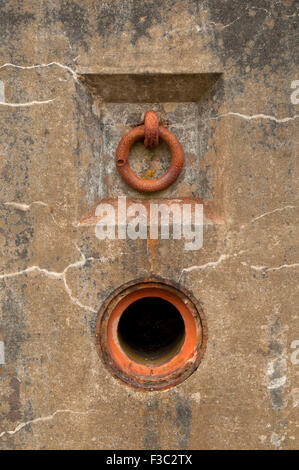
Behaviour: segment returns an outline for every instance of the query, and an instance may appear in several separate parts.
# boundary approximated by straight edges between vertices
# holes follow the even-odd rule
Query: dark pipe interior
[[[124,311],[120,319],[118,327],[118,338],[121,346],[128,356],[137,362],[156,365],[170,360],[180,349],[184,341],[185,335],[185,330],[183,318],[175,306],[166,300],[158,297],[147,297],[135,301]]]

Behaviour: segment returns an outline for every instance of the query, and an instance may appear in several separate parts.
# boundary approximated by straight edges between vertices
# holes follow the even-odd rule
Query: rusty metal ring
[[[171,160],[169,168],[164,175],[153,180],[146,180],[139,177],[133,172],[129,164],[129,153],[132,146],[135,142],[141,140],[146,136],[145,125],[141,125],[136,127],[128,132],[120,141],[116,153],[116,166],[121,176],[126,182],[130,186],[140,192],[153,192],[160,191],[169,187],[178,177],[182,169],[184,161],[184,154],[182,146],[176,136],[163,126],[159,125],[158,127],[159,133],[158,137],[165,141],[168,146],[171,153]]]

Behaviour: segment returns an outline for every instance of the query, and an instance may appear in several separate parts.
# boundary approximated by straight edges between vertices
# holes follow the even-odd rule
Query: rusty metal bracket
[[[140,192],[153,192],[160,191],[169,187],[178,177],[182,169],[184,161],[184,154],[182,146],[176,136],[167,129],[159,124],[158,116],[156,112],[152,111],[148,111],[145,115],[144,125],[138,126],[131,130],[120,140],[116,153],[116,166],[121,176],[126,182],[130,186]],[[129,164],[129,153],[132,146],[135,142],[144,138],[144,145],[151,149],[157,146],[160,138],[165,141],[169,148],[171,153],[171,160],[169,168],[164,175],[153,180],[145,180],[137,176],[132,170]]]

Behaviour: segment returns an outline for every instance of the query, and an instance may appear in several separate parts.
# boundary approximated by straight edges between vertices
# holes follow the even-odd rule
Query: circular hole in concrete
[[[129,357],[137,362],[141,363],[157,365],[169,360],[180,350],[185,338],[185,327],[183,318],[177,308],[171,303],[163,298],[155,297],[146,297],[137,300],[127,307],[121,315],[118,325],[118,339],[122,348]]]
[[[188,377],[197,369],[205,350],[207,339],[207,327],[203,311],[198,301],[185,288],[165,279],[151,277],[129,282],[121,286],[106,299],[99,312],[95,330],[95,337],[97,350],[108,370],[125,384],[145,390],[164,390],[180,383]]]

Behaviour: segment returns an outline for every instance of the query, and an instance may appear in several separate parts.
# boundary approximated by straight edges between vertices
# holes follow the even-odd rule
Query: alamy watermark
[[[143,202],[127,204],[127,197],[118,197],[117,206],[111,204],[107,202],[103,202],[98,205],[95,211],[95,216],[99,219],[96,225],[95,232],[97,239],[129,239],[133,240],[140,239],[170,239],[179,240],[183,238],[185,242],[184,246],[186,250],[199,250],[203,244],[203,205],[198,203],[181,203],[173,201],[166,203],[149,203]]]

